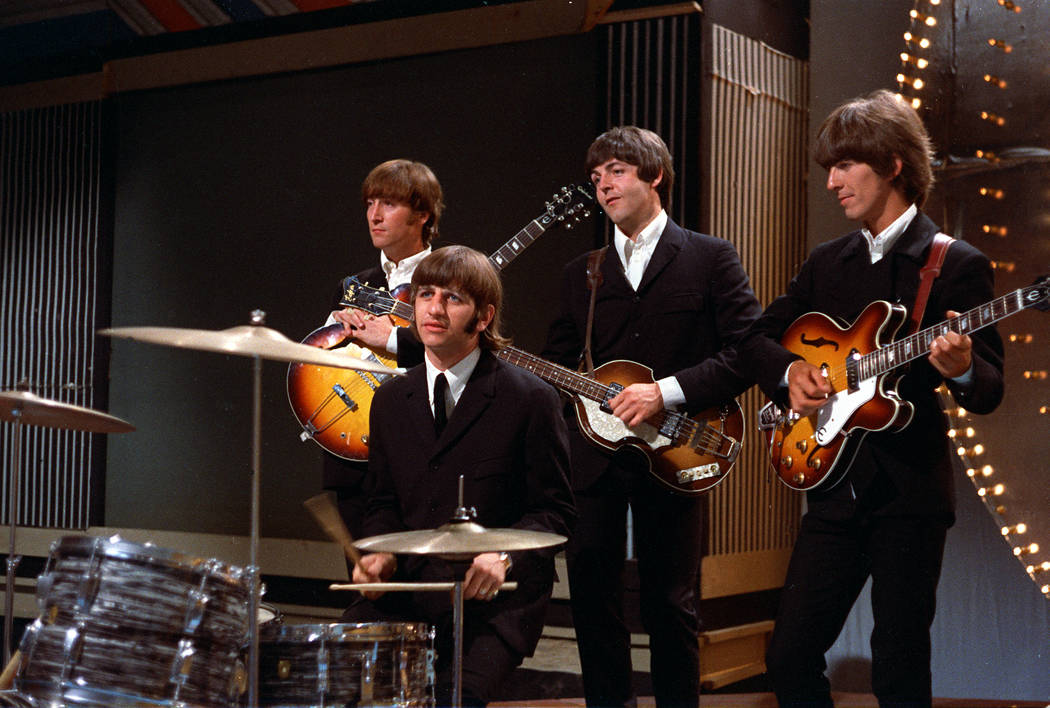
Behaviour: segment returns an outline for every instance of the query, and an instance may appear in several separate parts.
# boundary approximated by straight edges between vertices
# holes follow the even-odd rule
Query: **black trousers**
[[[696,608],[699,573],[702,508],[699,498],[676,495],[651,480],[643,462],[621,453],[611,458],[609,471],[593,486],[576,492],[578,519],[566,551],[574,624],[581,662],[587,706],[634,706],[629,630],[624,613],[624,570],[626,550],[626,513],[630,505],[640,581],[640,608],[643,627],[650,637],[651,675],[657,706],[697,706],[699,693],[698,618]]]
[[[941,518],[860,516],[845,520],[826,520],[809,513],[802,520],[800,532],[793,551],[766,660],[768,678],[781,706],[832,706],[825,655],[838,636],[855,601],[870,575],[874,626],[871,638],[873,691],[881,706],[930,706],[932,701],[930,633],[948,523]]]

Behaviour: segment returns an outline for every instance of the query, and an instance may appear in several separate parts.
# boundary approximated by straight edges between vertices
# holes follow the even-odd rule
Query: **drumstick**
[[[7,690],[11,688],[20,663],[21,657],[20,650],[16,650],[9,660],[9,662],[0,675],[0,690]]]
[[[333,591],[344,590],[353,590],[387,592],[392,591],[446,591],[454,589],[454,582],[378,582],[376,583],[358,583],[342,584],[334,583],[329,586],[329,590]],[[516,590],[518,585],[517,581],[510,581],[502,584],[499,589],[509,591]]]
[[[304,501],[303,504],[330,538],[342,547],[347,557],[356,565],[360,560],[361,554],[353,545],[352,537],[336,506],[331,492],[324,492]]]

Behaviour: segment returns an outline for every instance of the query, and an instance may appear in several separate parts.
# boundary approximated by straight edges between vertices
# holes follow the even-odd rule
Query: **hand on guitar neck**
[[[965,374],[970,369],[972,361],[972,341],[968,335],[952,331],[948,331],[934,339],[930,346],[929,361],[945,379],[955,379]],[[947,319],[953,319],[959,315],[957,311],[947,310]]]

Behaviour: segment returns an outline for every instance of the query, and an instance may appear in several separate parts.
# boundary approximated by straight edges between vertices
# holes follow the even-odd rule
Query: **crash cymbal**
[[[562,544],[567,541],[566,537],[552,533],[514,529],[487,529],[473,522],[460,522],[454,521],[433,530],[423,530],[393,533],[367,538],[354,543],[360,551],[399,553],[423,555],[434,555],[450,559],[468,559],[480,553],[538,549]]]
[[[119,418],[91,409],[40,397],[30,392],[13,390],[0,392],[0,418],[7,421],[45,427],[105,433],[118,433],[134,431],[135,427]]]
[[[404,370],[387,367],[381,363],[365,360],[338,350],[327,350],[294,342],[275,330],[258,325],[242,325],[223,330],[204,330],[157,327],[133,327],[111,328],[99,330],[99,334],[168,346],[244,356],[256,356],[266,359],[350,369],[389,374],[402,374]]]

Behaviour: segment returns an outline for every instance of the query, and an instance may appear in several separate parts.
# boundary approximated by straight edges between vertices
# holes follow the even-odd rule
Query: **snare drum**
[[[240,657],[247,633],[250,576],[246,570],[160,548],[110,538],[66,537],[53,546],[43,574],[38,578],[37,600],[42,614],[25,630],[20,647],[22,656],[14,687],[31,698],[88,705],[228,706],[237,702],[244,689],[245,671]]]
[[[427,625],[411,623],[373,623],[368,624],[280,625],[265,628],[261,631],[259,658],[259,702],[260,706],[317,707],[355,705],[382,706],[434,706],[434,630]]]

